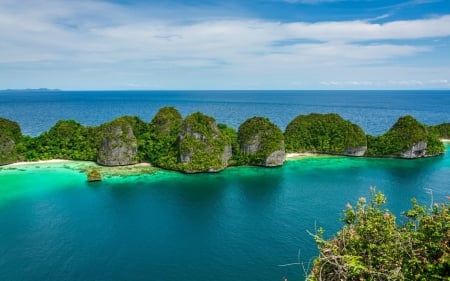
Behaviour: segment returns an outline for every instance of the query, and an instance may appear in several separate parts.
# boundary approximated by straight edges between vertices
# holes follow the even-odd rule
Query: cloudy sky
[[[0,88],[57,88],[69,90],[176,89],[450,89],[450,0],[179,0],[144,1],[140,0],[0,0]]]

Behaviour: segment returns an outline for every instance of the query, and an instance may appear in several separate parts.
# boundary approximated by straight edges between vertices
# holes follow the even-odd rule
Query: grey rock
[[[5,165],[13,163],[17,160],[16,145],[14,141],[10,138],[9,137],[0,135],[0,165]]]
[[[415,144],[409,149],[402,153],[401,156],[403,158],[412,159],[416,158],[425,157],[426,156],[427,148],[427,142],[423,141],[421,141],[416,144]]]
[[[362,147],[352,148],[347,148],[344,154],[348,156],[352,156],[359,157],[364,156],[364,155],[367,150],[367,146],[360,146]]]
[[[97,161],[99,165],[110,166],[121,166],[135,164],[137,163],[137,141],[133,133],[132,127],[128,124],[120,124],[122,123],[114,124],[114,123],[109,125],[105,132],[99,152]]]
[[[283,165],[284,162],[286,158],[285,150],[277,150],[270,154],[265,160],[264,166],[269,167],[274,167]]]

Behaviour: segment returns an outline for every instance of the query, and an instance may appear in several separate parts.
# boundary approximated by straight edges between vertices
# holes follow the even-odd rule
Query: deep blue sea
[[[385,193],[388,199],[387,207],[402,221],[401,212],[410,206],[409,199],[415,197],[424,205],[446,200],[450,193],[450,156],[449,152],[439,157],[415,160],[373,159],[320,156],[289,161],[281,168],[238,167],[216,174],[183,175],[175,172],[161,171],[150,175],[108,177],[100,183],[87,183],[85,174],[79,170],[85,163],[74,162],[0,167],[0,280],[108,281],[113,280],[216,280],[220,281],[243,280],[281,280],[285,276],[290,280],[303,280],[305,272],[301,265],[281,266],[292,263],[308,263],[317,253],[314,240],[308,233],[322,226],[329,237],[343,225],[339,220],[347,202],[354,203],[360,196],[369,197],[371,185]],[[450,123],[450,91],[288,91],[231,91],[215,92],[203,91],[107,92],[96,92],[0,93],[0,116],[19,122],[24,133],[35,136],[48,129],[60,119],[74,119],[86,125],[97,125],[123,115],[136,115],[149,122],[161,106],[176,106],[184,116],[199,111],[215,117],[218,122],[237,127],[250,116],[266,116],[283,129],[298,114],[335,112],[360,125],[370,134],[379,134],[387,130],[402,115],[410,114],[426,124]]]
[[[335,112],[359,125],[369,134],[380,134],[386,131],[400,116],[408,114],[412,115],[422,122],[430,125],[450,121],[450,91],[130,91],[84,91],[80,92],[0,92],[0,116],[19,122],[24,134],[35,136],[47,130],[59,120],[74,119],[85,125],[97,125],[125,115],[135,115],[148,122],[162,106],[175,106],[184,116],[199,111],[215,117],[217,121],[231,126],[237,129],[245,120],[254,116],[262,116],[267,117],[284,130],[287,124],[299,114]]]

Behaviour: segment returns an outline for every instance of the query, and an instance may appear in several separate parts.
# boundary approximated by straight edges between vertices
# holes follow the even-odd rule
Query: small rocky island
[[[284,132],[267,118],[261,117],[253,117],[241,124],[237,130],[223,124],[218,124],[213,117],[197,112],[183,118],[179,111],[172,107],[162,107],[149,123],[134,116],[124,116],[96,127],[84,126],[73,120],[58,121],[50,130],[36,137],[24,136],[17,122],[0,118],[0,166],[20,161],[59,159],[92,161],[104,166],[124,166],[146,162],[160,168],[188,173],[218,172],[230,166],[253,165],[267,167],[283,166],[287,153],[307,152],[358,157],[383,157],[413,159],[438,155],[444,153],[444,146],[440,138],[450,138],[450,123],[428,126],[417,121],[411,116],[403,116],[384,134],[377,136],[366,135],[362,128],[334,113],[299,115],[290,122]],[[97,180],[102,177],[94,173],[90,179]]]

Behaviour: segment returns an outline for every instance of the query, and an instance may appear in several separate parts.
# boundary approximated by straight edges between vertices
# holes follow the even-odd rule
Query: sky
[[[202,0],[163,0],[159,1],[123,0],[0,0],[0,89],[47,88],[69,90],[244,90],[369,89],[450,89],[450,0]]]

